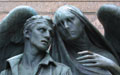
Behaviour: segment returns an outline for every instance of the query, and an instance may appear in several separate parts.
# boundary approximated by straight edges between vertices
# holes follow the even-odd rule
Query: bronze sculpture
[[[73,75],[83,75],[87,74],[88,75],[92,74],[93,75],[100,74],[109,75],[113,74],[116,75],[120,73],[120,69],[118,65],[115,63],[119,63],[119,58],[117,54],[114,50],[114,47],[118,49],[115,49],[116,50],[119,52],[119,43],[118,42],[114,42],[117,43],[114,45],[113,39],[112,38],[112,42],[109,37],[115,37],[116,40],[116,36],[112,36],[108,35],[110,31],[109,32],[107,31],[109,27],[105,26],[106,24],[109,25],[109,21],[109,20],[111,17],[111,15],[115,14],[116,19],[111,19],[111,23],[113,20],[113,23],[111,25],[118,23],[119,25],[119,23],[118,19],[119,17],[117,14],[119,14],[119,11],[117,11],[116,7],[117,6],[110,7],[112,6],[103,6],[98,13],[98,17],[104,26],[106,33],[105,38],[109,39],[108,40],[107,42],[102,35],[97,31],[87,19],[81,11],[75,7],[74,6],[66,5],[57,10],[56,14],[55,12],[54,24],[55,22],[54,28],[55,32],[53,36],[52,46],[52,50],[50,50],[50,52],[52,56],[55,60],[65,64],[69,66],[72,69]],[[30,7],[17,7],[17,9],[15,9],[1,22],[0,27],[1,28],[0,35],[1,36],[0,41],[0,51],[1,49],[0,56],[1,54],[0,60],[3,62],[0,62],[0,66],[3,66],[0,70],[3,70],[5,65],[4,63],[6,59],[10,57],[23,52],[23,48],[24,43],[22,35],[23,29],[23,25],[28,18],[34,15],[37,15],[37,12],[33,9]],[[107,20],[104,16],[104,12],[105,12],[107,11],[107,13],[106,14],[110,16],[110,18],[107,17]],[[108,41],[112,43],[113,49],[111,46],[108,42]],[[108,8],[111,10],[109,15],[109,11],[105,9],[109,9]],[[103,11],[101,13],[101,9],[105,10]],[[6,52],[9,52],[9,54],[7,53],[6,55]],[[13,27],[10,29],[8,28]],[[8,35],[9,33],[10,35],[10,36]],[[118,46],[114,46],[116,45],[118,45]],[[108,22],[108,23],[104,23],[107,22]],[[120,29],[115,29],[118,30]],[[22,9],[22,13],[21,11]],[[111,65],[112,63],[112,67]]]
[[[26,6],[19,6],[10,11],[6,17],[0,22],[0,62],[1,60],[0,65],[0,72],[4,69],[5,69],[6,64],[6,60],[11,57],[21,53],[23,52],[24,45],[23,32],[24,24],[28,18],[29,18],[34,15],[37,15],[37,13],[32,7]]]
[[[93,26],[87,19],[81,11],[77,8],[73,6],[69,5],[66,5],[59,8],[58,9],[55,13],[54,18],[55,27],[54,25],[55,35],[53,42],[52,51],[51,49],[51,54],[55,60],[63,63],[67,65],[71,68],[74,75],[86,75],[84,74],[91,75],[95,75],[99,74],[104,75],[111,75],[112,73],[107,68],[103,68],[99,66],[94,66],[92,65],[95,64],[97,65],[98,61],[93,58],[89,58],[89,57],[83,60],[82,58],[78,58],[79,56],[78,52],[83,51],[83,52],[79,54],[84,54],[81,56],[91,56],[92,52],[98,53],[97,54],[97,55],[101,55],[108,58],[117,63],[118,62],[119,62],[117,54],[110,46],[104,38]],[[77,58],[78,59],[82,59],[82,60],[78,62]],[[89,51],[84,51],[87,50]],[[89,52],[90,50],[91,52]]]
[[[104,28],[105,32],[105,35],[104,35],[106,39],[107,39],[117,52],[119,56],[120,54],[120,50],[118,49],[120,49],[119,45],[120,47],[119,41],[119,37],[120,39],[119,34],[120,34],[119,31],[119,26],[120,20],[119,22],[120,18],[120,7],[119,7],[115,5],[110,4],[106,4],[102,6],[101,6],[98,11],[97,14],[97,16],[99,20],[102,24]]]
[[[120,39],[119,41],[120,36],[119,38],[120,31],[119,33],[120,25],[119,27],[120,21],[120,7],[112,4],[103,4],[105,5],[101,6],[97,12],[97,16],[99,20],[102,24],[104,28],[105,33],[104,36],[108,41],[110,44],[112,48],[113,46],[113,48],[117,53],[119,56],[120,59],[120,44],[119,43]],[[114,67],[110,69],[113,69],[115,73],[119,72],[118,75],[119,75],[120,71],[120,68],[119,67],[114,65]]]
[[[70,68],[66,66],[65,65],[54,61],[47,52],[48,49],[50,44],[51,38],[50,32],[52,31],[52,19],[51,19],[47,16],[42,16],[37,15],[33,16],[27,20],[24,26],[24,32],[23,30],[24,36],[24,50],[23,54],[18,55],[8,59],[7,62],[7,66],[5,70],[1,72],[1,75],[39,75],[37,74],[44,75],[72,75]]]

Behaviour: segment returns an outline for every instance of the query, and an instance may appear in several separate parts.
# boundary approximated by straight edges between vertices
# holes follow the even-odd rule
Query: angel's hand
[[[94,67],[108,68],[110,68],[114,63],[112,60],[101,55],[93,52],[87,51],[81,51],[83,52],[78,52],[79,55],[81,55],[77,58],[75,58],[79,61],[78,62],[85,66]]]

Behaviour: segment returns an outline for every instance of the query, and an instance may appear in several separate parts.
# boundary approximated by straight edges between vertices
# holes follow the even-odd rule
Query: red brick
[[[8,14],[2,13],[4,14],[0,14],[0,21],[1,23],[2,19]]]
[[[0,13],[3,12],[8,12],[12,9],[19,5],[26,5],[30,6],[34,8],[39,12],[43,13],[46,12],[51,12],[49,13],[53,12],[52,13],[56,11],[58,7],[62,6],[63,5],[69,4],[75,6],[79,8],[84,12],[96,12],[99,8],[101,5],[106,4],[114,4],[120,6],[120,2],[0,2]]]
[[[112,1],[110,2],[120,1],[120,0],[0,0],[1,1],[12,1],[10,2],[15,1],[19,2],[22,1],[29,1],[27,2],[31,1],[35,2],[33,1],[45,1],[43,2],[49,1],[53,2],[56,1],[60,1],[58,2],[62,1],[65,1],[69,2],[70,1],[75,2],[73,1],[82,2],[94,2],[92,1],[96,2],[100,1],[98,2],[107,2]]]

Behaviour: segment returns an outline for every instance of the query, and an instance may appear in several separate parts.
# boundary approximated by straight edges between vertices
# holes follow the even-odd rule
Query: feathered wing
[[[116,50],[120,58],[120,7],[113,5],[107,4],[102,6],[101,6],[99,10],[98,11],[97,16],[99,20],[102,24],[104,28],[105,33],[105,37],[112,46],[114,49],[115,50]]]
[[[1,21],[0,26],[0,71],[1,71],[5,68],[6,64],[6,59],[8,59],[8,58],[23,52],[24,45],[23,34],[24,23],[25,23],[27,19],[34,15],[37,15],[37,13],[32,7],[26,6],[19,6],[10,11],[6,17]]]

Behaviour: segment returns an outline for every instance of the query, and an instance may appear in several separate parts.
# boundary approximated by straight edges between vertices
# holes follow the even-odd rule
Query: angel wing
[[[6,17],[0,22],[0,71],[1,71],[5,68],[6,64],[6,59],[7,59],[12,56],[16,55],[23,52],[24,41],[23,38],[23,30],[25,21],[29,18],[34,15],[37,15],[37,13],[32,7],[26,6],[19,6],[10,11]]]
[[[104,28],[105,33],[105,37],[112,46],[117,52],[120,58],[120,7],[114,5],[108,4],[105,5],[101,6],[99,10],[98,11],[97,16],[99,20],[102,24]]]

